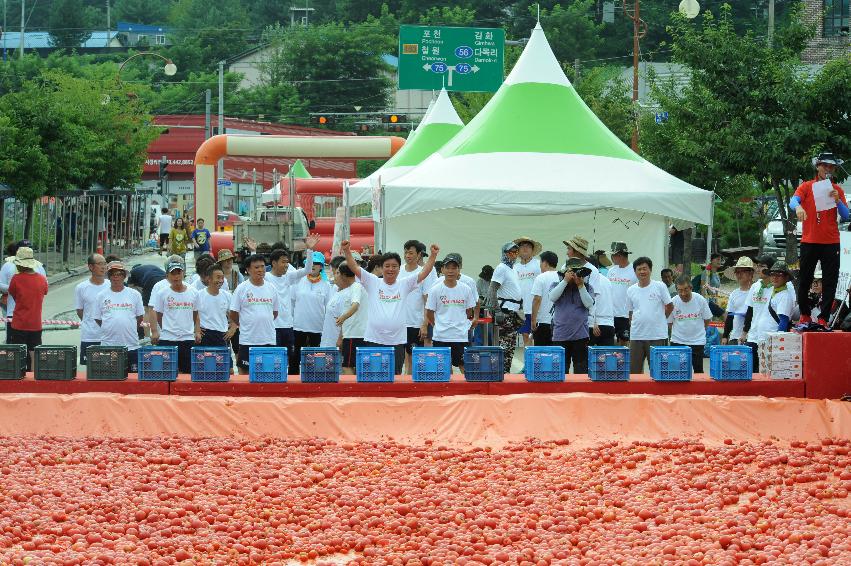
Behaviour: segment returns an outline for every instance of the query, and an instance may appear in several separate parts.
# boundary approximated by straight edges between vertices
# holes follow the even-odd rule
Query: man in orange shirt
[[[849,210],[844,192],[839,185],[829,180],[836,167],[844,162],[830,153],[821,153],[813,160],[818,173],[815,179],[803,182],[797,189],[789,204],[803,225],[803,234],[800,247],[800,272],[797,298],[801,314],[801,323],[811,323],[812,304],[809,294],[816,265],[820,260],[822,269],[823,294],[818,322],[825,325],[830,316],[839,274],[839,243],[838,216],[847,221],[849,217]],[[817,207],[813,184],[828,181],[831,187],[828,193],[828,207]]]

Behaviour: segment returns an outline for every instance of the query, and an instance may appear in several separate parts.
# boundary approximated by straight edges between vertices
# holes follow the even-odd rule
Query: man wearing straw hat
[[[113,261],[106,265],[106,274],[109,281],[108,287],[100,292],[94,306],[93,317],[102,330],[101,346],[125,346],[128,351],[128,372],[133,373],[137,372],[137,365],[138,359],[135,353],[139,348],[138,329],[142,322],[145,313],[141,292],[124,284],[129,272],[121,261]]]
[[[725,277],[736,280],[739,287],[730,293],[728,302],[723,335],[722,344],[739,345],[742,336],[747,309],[748,298],[753,281],[755,267],[753,262],[747,255],[739,258],[735,265],[726,269],[724,273]]]
[[[816,265],[820,261],[823,274],[823,291],[818,322],[825,326],[830,315],[838,282],[840,245],[837,216],[848,221],[849,211],[845,195],[841,187],[830,180],[835,169],[844,162],[831,153],[821,153],[812,160],[818,174],[815,178],[804,182],[798,187],[790,201],[789,205],[802,223],[802,237],[800,247],[800,268],[797,298],[800,308],[802,323],[809,323],[812,319],[812,304],[809,294]]]
[[[531,331],[531,315],[533,308],[532,288],[536,277],[541,274],[541,266],[538,256],[542,250],[542,244],[527,236],[521,236],[513,241],[518,245],[518,258],[513,267],[518,276],[522,297],[522,307],[525,314],[524,322],[518,330],[523,337],[524,345],[529,346],[532,342],[530,335]]]
[[[612,296],[612,286],[610,281],[601,273],[596,265],[588,259],[589,245],[587,239],[575,234],[570,240],[563,241],[567,249],[567,259],[581,259],[584,263],[584,267],[592,270],[587,280],[593,292],[594,303],[589,312],[588,323],[591,340],[596,345],[613,345],[615,332],[614,307]]]
[[[27,365],[27,371],[31,369],[34,348],[42,344],[42,311],[44,299],[48,291],[48,283],[46,277],[35,271],[42,266],[34,257],[32,248],[23,246],[18,248],[16,255],[13,261],[18,273],[12,277],[9,286],[10,303],[13,298],[16,305],[16,313],[10,324],[7,340],[9,344],[25,344],[28,352]]]

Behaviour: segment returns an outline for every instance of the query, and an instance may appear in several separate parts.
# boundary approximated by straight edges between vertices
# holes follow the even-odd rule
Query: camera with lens
[[[588,277],[591,273],[591,269],[586,267],[580,267],[578,268],[572,268],[563,269],[558,271],[558,275],[560,279],[564,278],[566,272],[573,272],[575,276],[582,278]]]

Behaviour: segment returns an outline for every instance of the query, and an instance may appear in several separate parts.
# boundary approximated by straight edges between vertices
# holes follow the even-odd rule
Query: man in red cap
[[[844,163],[831,153],[820,153],[813,161],[818,173],[814,179],[803,182],[797,189],[789,204],[803,225],[803,235],[800,247],[800,269],[797,299],[801,314],[800,323],[811,323],[812,302],[809,293],[817,263],[821,261],[823,291],[818,322],[825,326],[830,315],[839,275],[839,241],[838,216],[845,220],[850,217],[845,195],[841,187],[830,179],[836,167]]]

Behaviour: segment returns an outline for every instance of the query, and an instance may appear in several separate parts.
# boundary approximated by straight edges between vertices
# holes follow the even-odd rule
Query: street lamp
[[[173,76],[177,73],[177,68],[173,61],[157,53],[151,52],[140,52],[130,57],[120,64],[117,73],[117,79],[119,84],[123,86],[120,76],[121,72],[126,64],[137,57],[146,56],[153,56],[163,60],[165,64],[162,71],[168,76]]]

